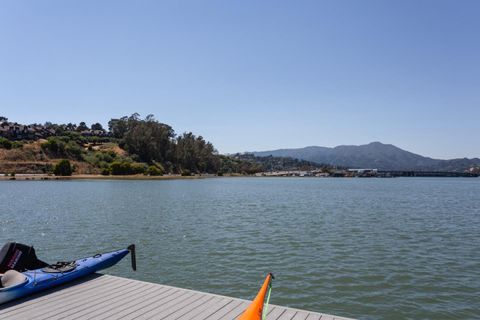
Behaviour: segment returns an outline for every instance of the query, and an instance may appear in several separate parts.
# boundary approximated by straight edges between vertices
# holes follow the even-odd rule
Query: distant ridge
[[[384,144],[380,142],[374,142],[364,145],[343,145],[331,148],[327,147],[315,146],[293,149],[281,149],[269,151],[251,152],[256,156],[264,156],[289,157],[319,163],[351,168],[375,168],[381,170],[404,170],[427,171],[464,171],[473,166],[480,166],[480,158],[475,158],[471,159],[465,158],[446,160],[435,159],[419,155],[399,148],[391,144]]]

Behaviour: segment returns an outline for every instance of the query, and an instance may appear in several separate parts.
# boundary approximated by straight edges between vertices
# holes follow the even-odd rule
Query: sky
[[[374,141],[389,143],[410,151],[435,158],[480,157],[480,1],[403,0],[399,1],[368,0],[294,1],[271,0],[213,1],[206,0],[138,1],[104,0],[54,1],[0,0],[0,114],[20,123],[38,123],[99,122],[105,125],[109,120],[136,112],[143,116],[154,114],[158,120],[172,126],[178,134],[189,130],[212,142],[221,153],[267,150],[318,145],[364,144]]]

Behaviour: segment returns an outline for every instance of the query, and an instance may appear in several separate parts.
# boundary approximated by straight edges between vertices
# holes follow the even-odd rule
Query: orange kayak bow
[[[270,272],[266,278],[260,290],[255,298],[238,320],[262,320],[262,317],[265,300],[266,295],[268,290],[271,286],[271,282],[274,277]]]

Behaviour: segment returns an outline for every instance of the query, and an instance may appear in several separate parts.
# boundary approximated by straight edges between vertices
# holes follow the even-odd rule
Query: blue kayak
[[[119,250],[101,254],[97,254],[91,257],[83,258],[68,262],[60,262],[55,264],[49,265],[37,260],[33,263],[29,261],[30,265],[43,266],[35,269],[22,270],[23,266],[9,269],[5,267],[0,275],[0,304],[5,303],[35,293],[46,290],[59,285],[64,284],[96,272],[113,266],[129,253],[132,253],[132,268],[136,269],[135,262],[135,247],[132,245],[125,249]],[[27,256],[27,252],[21,252],[17,251],[9,255],[5,260],[8,265],[20,261]]]

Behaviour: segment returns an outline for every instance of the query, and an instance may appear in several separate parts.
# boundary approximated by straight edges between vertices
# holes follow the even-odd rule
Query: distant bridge
[[[404,177],[479,177],[479,173],[461,172],[452,172],[430,171],[383,171],[379,170],[377,173],[378,176]]]

